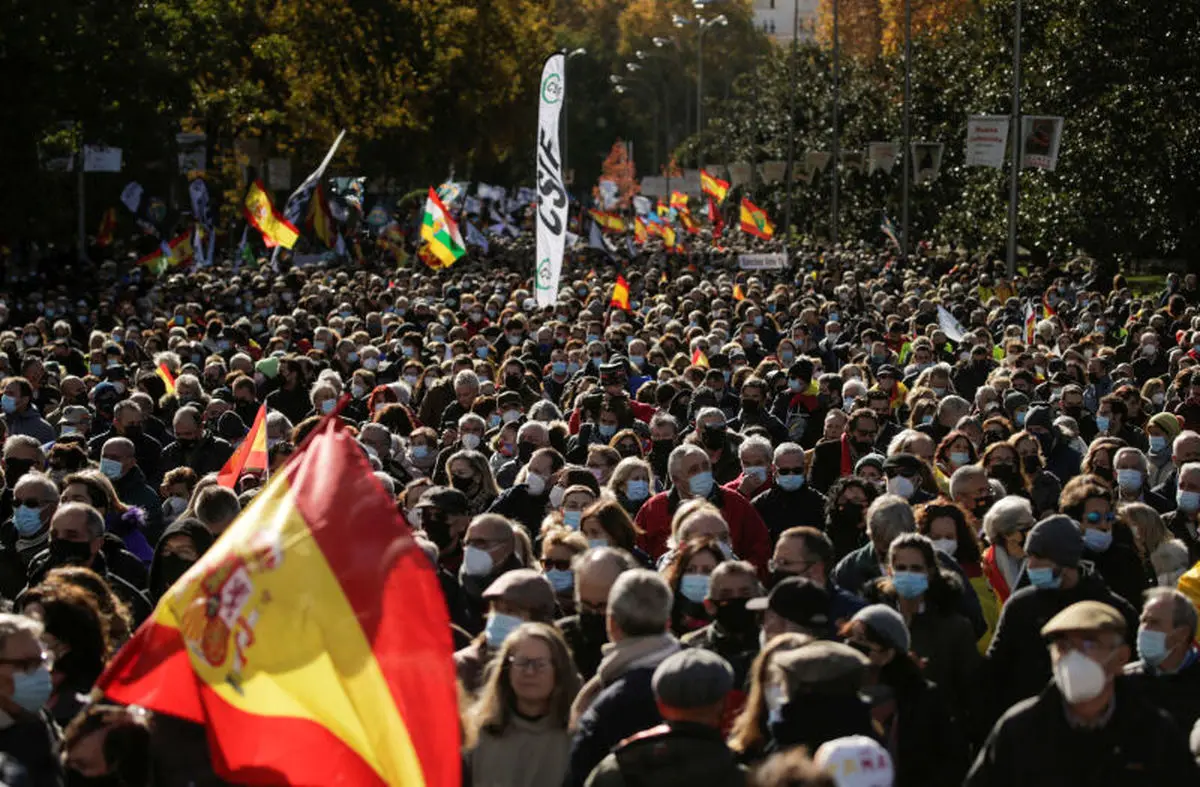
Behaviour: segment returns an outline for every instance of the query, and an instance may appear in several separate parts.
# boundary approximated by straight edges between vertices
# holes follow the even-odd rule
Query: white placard
[[[966,166],[980,166],[1002,169],[1004,164],[1010,120],[1008,115],[976,115],[968,117],[967,126],[965,161]]]

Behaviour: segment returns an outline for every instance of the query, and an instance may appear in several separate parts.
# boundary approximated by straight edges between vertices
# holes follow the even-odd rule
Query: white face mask
[[[1107,681],[1103,666],[1075,649],[1059,659],[1053,666],[1053,679],[1067,702],[1071,704],[1083,703],[1096,698],[1104,691]]]
[[[494,561],[490,553],[477,547],[471,546],[464,547],[463,568],[464,573],[470,576],[485,576],[490,573],[494,565]]]
[[[545,491],[546,478],[539,474],[531,472],[527,474],[526,483],[529,493],[536,496],[540,495]]]
[[[549,493],[549,502],[551,507],[556,509],[561,508],[563,496],[566,490],[560,486],[554,486]]]
[[[951,557],[955,556],[957,549],[957,540],[953,538],[947,538],[945,539],[933,539],[932,541],[935,549]]]
[[[461,439],[462,445],[469,450],[473,450],[477,448],[480,442],[479,436],[473,433],[463,433]]]
[[[898,475],[888,479],[887,486],[889,493],[908,499],[912,496],[915,490],[912,482],[908,477]]]

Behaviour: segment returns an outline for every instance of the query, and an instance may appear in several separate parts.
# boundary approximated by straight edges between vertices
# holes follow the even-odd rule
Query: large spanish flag
[[[216,775],[238,784],[456,787],[460,784],[459,729],[450,625],[440,586],[431,565],[374,476],[360,448],[335,418],[327,418],[297,455],[279,472],[206,554],[164,595],[155,611],[95,684],[109,698],[205,725]]]
[[[245,196],[243,208],[243,213],[248,222],[260,231],[267,247],[281,246],[291,250],[299,236],[297,228],[275,209],[269,193],[264,186],[261,180],[254,180]]]
[[[260,406],[251,429],[218,474],[217,480],[219,485],[232,489],[236,488],[237,482],[245,471],[266,471],[268,467],[268,456],[266,418],[266,403]]]
[[[743,197],[740,208],[740,225],[743,232],[768,240],[773,237],[774,227],[764,210],[756,206],[747,199]]]

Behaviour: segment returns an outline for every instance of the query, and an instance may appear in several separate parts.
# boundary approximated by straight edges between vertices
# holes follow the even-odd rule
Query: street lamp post
[[[901,259],[907,263],[908,257],[910,230],[910,190],[911,168],[911,36],[911,0],[904,0],[904,70],[902,142],[903,169]]]
[[[1020,118],[1021,108],[1020,92],[1021,88],[1021,42],[1022,4],[1021,0],[1015,0],[1014,32],[1013,39],[1013,80],[1012,115],[1010,131],[1010,142],[1012,153],[1008,225],[1007,264],[1007,274],[1010,280],[1016,275],[1018,226],[1019,176],[1021,161],[1021,148],[1020,144],[1021,122]]]
[[[702,99],[703,95],[703,43],[704,33],[715,26],[728,26],[728,18],[723,14],[707,19],[698,14],[692,20],[677,14],[673,18],[673,24],[678,28],[694,23],[697,27],[697,88],[696,129],[699,165],[703,169],[703,148],[699,139],[703,125]],[[695,7],[699,8],[703,6],[702,2],[696,0]]]
[[[839,36],[839,0],[832,0],[833,94],[832,117],[832,174],[831,207],[831,241],[835,246],[839,240],[839,209],[840,165],[840,137],[839,120],[840,98],[840,59]]]
[[[611,75],[609,79],[615,90],[619,95],[623,95],[632,89],[639,87],[644,89],[650,94],[652,111],[654,148],[654,161],[656,169],[660,164],[661,160],[659,145],[659,109],[655,101],[657,97],[650,85],[643,81],[618,75]],[[630,69],[633,73],[638,69]]]
[[[570,60],[576,57],[586,55],[586,49],[580,47],[571,51],[563,50],[564,57],[563,76],[563,102],[562,111],[563,119],[561,136],[562,156],[564,175],[570,173],[568,154],[568,139],[569,117],[567,110],[568,93],[567,88],[568,64]]]
[[[788,255],[788,242],[792,225],[792,217],[795,156],[795,102],[796,80],[797,41],[798,33],[798,6],[799,0],[793,0],[793,14],[792,37],[789,66],[789,109],[788,140],[786,174],[787,185],[783,242],[784,254]]]

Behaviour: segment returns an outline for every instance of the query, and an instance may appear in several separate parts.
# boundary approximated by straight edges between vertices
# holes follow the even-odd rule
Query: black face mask
[[[129,425],[124,428],[124,436],[131,440],[137,440],[143,433],[143,427],[140,425]]]
[[[529,462],[537,448],[534,444],[527,442],[522,442],[518,444],[517,458],[521,464],[526,464]]]
[[[1082,407],[1077,405],[1073,406],[1064,406],[1061,411],[1066,415],[1077,420],[1082,416]]]
[[[726,435],[726,431],[724,427],[710,427],[704,427],[702,435],[702,442],[705,448],[712,450],[717,450],[725,447]]]
[[[422,527],[431,541],[436,544],[440,551],[446,550],[452,543],[448,520],[440,516],[436,517],[429,516],[432,509],[426,508],[421,520]]]
[[[870,440],[863,441],[861,440],[851,439],[850,442],[856,453],[861,454],[869,453],[873,449],[873,444]]]
[[[50,562],[54,566],[65,565],[88,565],[91,561],[92,557],[90,545],[85,542],[68,541],[60,539],[52,539],[49,544]]]
[[[523,378],[519,375],[506,375],[504,379],[506,388],[513,389],[521,389],[523,382]]]
[[[474,476],[463,476],[451,474],[451,486],[457,490],[461,491],[469,497],[477,487],[477,483]]]
[[[199,442],[197,439],[190,439],[176,438],[176,442],[182,452],[189,452],[196,448]]]
[[[861,525],[864,508],[862,504],[855,502],[848,502],[843,504],[836,510],[835,519],[837,524],[848,527],[856,527]]]
[[[652,455],[663,458],[669,455],[675,446],[674,440],[669,439],[652,440]]]
[[[1036,473],[1040,468],[1040,461],[1038,455],[1028,455],[1022,458],[1022,464],[1024,471],[1028,474]]]
[[[998,464],[990,467],[987,472],[990,477],[999,480],[1004,486],[1006,491],[1010,493],[1015,492],[1023,487],[1022,481],[1019,473],[1014,466],[1007,464]]]
[[[580,612],[578,617],[580,634],[587,643],[602,644],[607,641],[606,621],[605,614],[593,612]]]
[[[754,632],[757,628],[757,620],[755,612],[746,608],[747,599],[741,598],[716,602],[717,609],[715,619],[723,629],[733,634],[745,635]]]
[[[164,593],[196,562],[173,554],[163,554],[160,558],[160,574],[159,578],[160,586],[155,589],[160,596]]]
[[[18,480],[25,474],[31,470],[34,464],[33,460],[13,458],[9,458],[5,460],[5,480],[9,489],[14,489]]]
[[[982,521],[984,516],[993,503],[994,502],[991,493],[977,502],[972,509],[972,512],[978,521]]]
[[[743,399],[741,402],[741,407],[742,411],[748,414],[757,414],[760,409],[760,402],[755,399]]]

